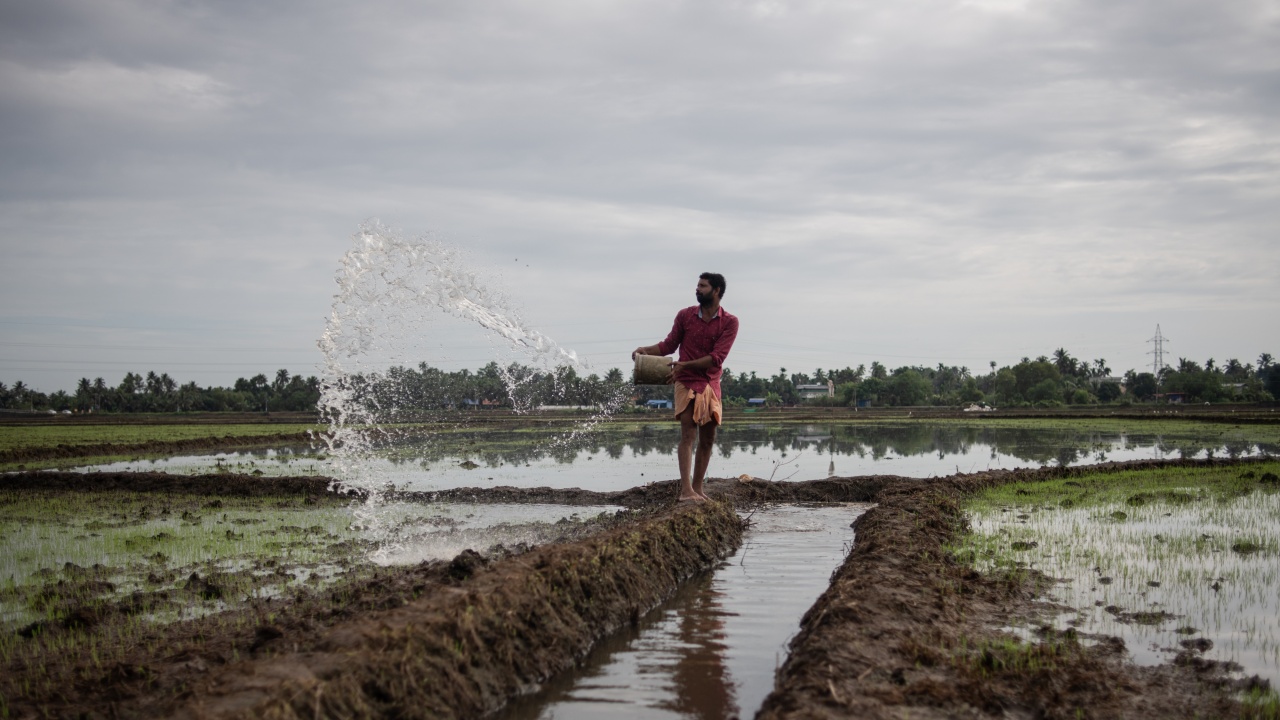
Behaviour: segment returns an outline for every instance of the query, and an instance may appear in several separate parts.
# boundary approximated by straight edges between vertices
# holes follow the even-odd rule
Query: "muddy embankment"
[[[310,443],[313,439],[308,432],[295,433],[278,433],[256,436],[237,436],[211,437],[166,441],[149,441],[137,443],[111,443],[63,444],[12,449],[0,452],[0,465],[67,459],[120,456],[140,456],[177,455],[204,452],[242,450],[265,447],[275,447]]]
[[[323,495],[328,493],[333,480],[320,476],[274,476],[270,477],[231,473],[218,473],[195,475],[179,475],[160,472],[111,472],[89,473],[49,471],[28,471],[0,475],[0,489],[64,492],[130,491],[134,492],[252,497],[306,495]]]
[[[512,695],[537,686],[583,657],[598,639],[640,616],[670,594],[679,583],[715,564],[741,542],[742,524],[726,502],[697,507],[672,508],[651,518],[578,543],[541,547],[521,556],[474,568],[475,575],[465,584],[426,595],[399,608],[332,629],[307,652],[289,652],[262,661],[233,665],[196,688],[195,696],[175,709],[174,716],[299,718],[328,717],[392,717],[473,718],[503,706]]]
[[[180,475],[157,472],[110,472],[88,473],[48,471],[30,471],[0,475],[0,488],[64,492],[124,491],[240,496],[319,495],[329,493],[334,481],[324,476],[259,476],[231,473]],[[409,502],[540,503],[571,505],[617,505],[629,508],[650,508],[664,506],[677,494],[676,480],[654,482],[622,491],[600,492],[577,489],[494,487],[415,492],[407,491],[389,493],[386,499]],[[706,488],[712,496],[737,503],[870,502],[886,486],[906,479],[896,476],[865,476],[854,478],[836,478],[799,482],[745,482],[735,479],[708,479]],[[347,492],[354,498],[362,493],[352,490]]]
[[[1020,620],[1031,625],[1060,609],[1037,600],[1053,581],[1034,572],[992,577],[954,560],[946,546],[967,527],[960,503],[965,495],[993,485],[1139,468],[1200,465],[1216,461],[1123,462],[1101,466],[991,472],[927,482],[892,482],[875,497],[878,505],[855,521],[856,544],[829,587],[804,617],[759,718],[956,718],[973,717],[1100,718],[1241,717],[1244,711],[1235,695],[1255,681],[1230,681],[1223,667],[1186,650],[1173,663],[1155,667],[1133,666],[1120,639],[1054,631],[1042,625],[1038,644],[1009,644],[1010,636],[999,629]]]

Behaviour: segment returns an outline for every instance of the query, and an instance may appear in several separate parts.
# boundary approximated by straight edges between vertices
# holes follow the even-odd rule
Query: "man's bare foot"
[[[683,495],[678,498],[678,503],[695,502],[703,502],[708,499],[703,496],[695,495],[683,496]]]

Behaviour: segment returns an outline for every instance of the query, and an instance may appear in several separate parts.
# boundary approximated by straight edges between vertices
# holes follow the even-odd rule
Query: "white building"
[[[835,394],[834,389],[834,383],[831,379],[824,384],[796,384],[796,391],[799,398],[804,399],[819,397],[824,397],[833,398]]]

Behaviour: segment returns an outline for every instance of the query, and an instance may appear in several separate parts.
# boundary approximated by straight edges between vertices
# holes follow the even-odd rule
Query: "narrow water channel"
[[[831,574],[843,560],[854,541],[851,524],[868,506],[843,503],[839,505],[786,505],[756,511],[740,550],[716,569],[686,583],[671,600],[647,614],[636,627],[623,630],[602,642],[581,666],[548,684],[538,693],[519,700],[498,716],[503,720],[572,720],[593,718],[691,718],[711,720],[752,717],[773,687],[775,670],[785,658],[787,644],[798,629],[800,618],[828,585]]]

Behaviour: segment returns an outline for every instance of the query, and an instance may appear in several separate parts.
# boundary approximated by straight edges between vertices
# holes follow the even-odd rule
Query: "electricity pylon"
[[[1153,350],[1146,353],[1154,355],[1153,364],[1153,374],[1158,377],[1161,371],[1165,366],[1163,359],[1163,343],[1169,339],[1163,337],[1158,323],[1155,336],[1146,342],[1154,344]]]

